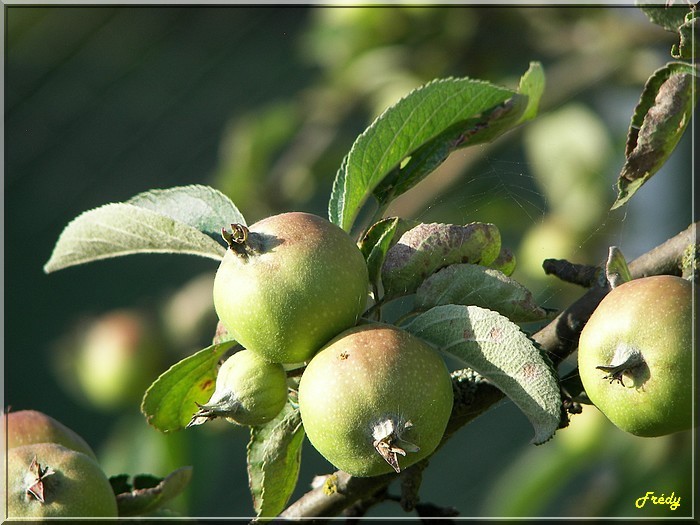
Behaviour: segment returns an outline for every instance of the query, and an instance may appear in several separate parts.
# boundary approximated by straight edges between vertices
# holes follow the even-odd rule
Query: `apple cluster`
[[[5,414],[3,424],[4,442],[7,448],[6,490],[8,518],[61,518],[94,517],[116,518],[118,513],[116,496],[106,475],[99,465],[94,452],[81,436],[52,417],[34,410],[23,410]]]
[[[287,402],[290,383],[286,371],[301,371],[297,399],[306,435],[317,450],[336,467],[356,476],[374,476],[408,467],[432,453],[440,442],[452,409],[453,395],[449,373],[441,356],[421,340],[395,326],[362,320],[369,296],[369,280],[366,262],[356,243],[344,230],[323,218],[308,213],[292,212],[268,217],[249,227],[235,223],[224,235],[229,247],[214,280],[213,299],[218,318],[232,337],[243,348],[227,359],[219,369],[214,394],[192,417],[191,426],[219,416],[235,423],[256,426],[274,419]]]

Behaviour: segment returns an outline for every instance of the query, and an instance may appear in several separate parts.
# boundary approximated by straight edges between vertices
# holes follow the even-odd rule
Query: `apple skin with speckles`
[[[692,425],[692,356],[693,352],[692,329],[692,284],[688,281],[677,276],[661,275],[631,280],[611,290],[594,311],[581,333],[578,352],[579,373],[586,393],[591,401],[611,422],[624,431],[643,437],[655,437],[689,429]]]
[[[392,325],[373,323],[350,328],[327,344],[311,361],[303,373],[299,387],[299,405],[306,434],[314,447],[335,467],[355,476],[369,477],[403,469],[430,455],[437,447],[444,433],[453,406],[453,391],[449,372],[441,356],[422,340]]]
[[[59,444],[67,448],[83,453],[96,461],[97,457],[88,443],[77,433],[56,419],[42,412],[34,410],[20,410],[4,413],[2,432],[8,449],[37,443],[49,442]]]
[[[293,364],[307,361],[327,342],[340,332],[355,325],[366,306],[369,284],[366,263],[357,245],[344,230],[325,219],[315,215],[301,212],[289,212],[266,218],[247,228],[236,225],[244,233],[236,242],[232,242],[216,274],[213,293],[215,309],[222,323],[240,344],[271,362]]]
[[[102,517],[117,518],[117,502],[108,478],[95,461],[84,454],[55,443],[37,443],[9,449],[7,455],[7,518]],[[31,466],[35,459],[42,472],[49,472],[41,481],[41,490],[37,490],[37,470]]]

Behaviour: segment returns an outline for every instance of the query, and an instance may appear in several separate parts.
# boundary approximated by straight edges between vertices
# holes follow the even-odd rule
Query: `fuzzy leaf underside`
[[[296,486],[300,467],[302,446],[305,434],[300,415],[299,409],[288,402],[281,412],[275,419],[264,425],[251,428],[251,435],[247,450],[248,477],[254,508],[258,517],[273,517],[278,515],[284,508]]]
[[[140,253],[177,253],[194,255],[221,260],[226,251],[220,236],[221,229],[233,222],[245,223],[244,219],[233,203],[225,195],[210,187],[199,185],[192,185],[144,192],[123,203],[110,203],[80,214],[67,225],[59,236],[50,258],[43,270],[48,273],[72,266],[109,258]]]
[[[119,517],[143,516],[161,507],[168,501],[182,493],[189,483],[192,476],[192,467],[187,466],[177,469],[164,478],[158,478],[148,475],[134,476],[133,483],[128,485],[128,490],[116,494]],[[125,480],[118,480],[124,484],[129,483]],[[125,478],[129,476],[118,476]],[[110,477],[110,482],[114,481]]]
[[[696,101],[695,87],[697,72],[691,65],[679,62],[672,62],[659,69],[648,79],[634,113],[628,134],[625,154],[626,159],[619,175],[617,184],[618,194],[612,209],[622,206],[661,168],[674,150],[690,122]]]
[[[420,224],[403,234],[399,240],[387,253],[381,272],[381,276],[386,298],[393,298],[414,293],[427,277],[440,269],[453,264],[466,263],[488,265],[494,261],[500,253],[501,245],[500,232],[494,224],[474,222],[463,226],[459,225],[433,223],[427,224]]]
[[[489,380],[516,404],[529,419],[536,432],[531,443],[540,444],[551,438],[559,425],[561,413],[561,396],[556,373],[531,340],[512,322],[496,312],[475,306],[446,305],[435,307],[418,316],[409,324],[404,327],[407,331],[425,340],[437,348],[458,358],[467,366]]]
[[[126,203],[148,209],[177,221],[188,225],[209,236],[224,246],[224,242],[221,236],[221,229],[235,223],[246,225],[245,218],[229,198],[219,191],[209,186],[201,185],[189,185],[164,189],[155,189],[141,193],[128,200]]]
[[[183,429],[197,410],[197,403],[205,404],[214,392],[219,361],[222,357],[236,342],[227,341],[206,348],[178,362],[166,371],[149,387],[144,396],[141,406],[141,410],[150,425],[163,432],[169,432]]]
[[[546,310],[536,304],[531,292],[521,284],[497,270],[473,264],[455,264],[442,269],[425,280],[416,292],[414,307],[419,310],[427,310],[436,306],[453,304],[458,305],[473,305],[499,312],[514,322],[531,322],[545,319],[548,315]]]

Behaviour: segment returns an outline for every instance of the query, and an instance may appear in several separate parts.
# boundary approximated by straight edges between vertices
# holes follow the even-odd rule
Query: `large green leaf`
[[[547,311],[536,304],[531,292],[521,284],[495,269],[471,264],[454,264],[439,271],[426,279],[416,291],[414,308],[421,310],[427,310],[436,306],[452,304],[478,306],[499,312],[514,322],[529,322],[541,320],[547,317]]]
[[[225,195],[210,187],[198,185],[192,185],[142,193],[123,203],[112,203],[84,212],[68,224],[62,232],[44,269],[48,273],[72,266],[103,259],[139,253],[179,253],[196,255],[220,260],[226,252],[220,236],[221,229],[235,222],[245,224],[244,219],[233,203]]]
[[[141,410],[149,423],[160,431],[167,432],[184,429],[197,409],[197,404],[203,404],[208,401],[215,388],[219,361],[226,351],[234,345],[235,341],[226,341],[206,348],[178,362],[165,372],[150,386],[146,392],[141,405]]]
[[[251,436],[247,449],[248,474],[251,493],[255,510],[259,517],[273,517],[278,515],[284,508],[296,486],[300,467],[302,446],[305,434],[298,407],[289,402],[275,419],[264,425],[251,428]]]
[[[689,64],[678,62],[673,62],[656,71],[648,80],[634,113],[628,134],[626,149],[626,160],[618,178],[618,196],[611,209],[618,208],[627,202],[637,190],[661,168],[675,148],[691,120],[696,100],[696,85],[697,70]]]
[[[150,210],[188,225],[222,243],[221,229],[233,223],[246,224],[244,217],[230,199],[219,191],[209,186],[201,185],[190,185],[163,189],[156,189],[141,193],[126,202]]]
[[[426,277],[440,269],[449,265],[459,263],[491,264],[500,253],[501,243],[500,232],[494,224],[474,222],[464,226],[458,225],[433,223],[429,224],[421,224],[404,233],[399,240],[387,253],[382,269],[381,276],[386,299],[393,298],[414,293]]]
[[[527,107],[527,96],[518,94],[512,90],[469,78],[435,80],[413,91],[379,116],[356,140],[337,173],[329,204],[329,219],[349,232],[361,207],[387,175],[392,174],[389,181],[376,191],[383,202],[415,184],[444,160],[450,151],[470,144],[491,140],[517,123]]]
[[[539,444],[549,440],[559,426],[561,418],[561,398],[557,377],[549,361],[545,359],[533,342],[514,323],[496,312],[475,306],[446,305],[435,307],[418,316],[404,328],[409,332],[427,341],[441,350],[451,354],[494,384],[520,408],[533,425],[535,432],[532,443]]]

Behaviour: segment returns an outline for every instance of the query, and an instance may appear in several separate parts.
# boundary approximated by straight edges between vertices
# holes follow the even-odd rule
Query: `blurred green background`
[[[41,270],[65,224],[85,210],[147,190],[192,183],[211,184],[229,195],[250,222],[292,208],[324,215],[334,175],[356,136],[385,108],[412,89],[438,76],[469,76],[514,88],[531,60],[541,60],[548,80],[539,118],[492,144],[456,152],[437,172],[394,203],[388,213],[425,221],[464,223],[479,220],[496,223],[520,264],[513,276],[531,288],[542,305],[560,309],[583,292],[542,274],[541,259],[565,257],[580,263],[599,263],[614,243],[631,260],[691,223],[691,145],[688,133],[667,165],[620,213],[609,212],[630,118],[646,78],[668,60],[674,39],[633,7],[277,7],[39,7],[5,6],[5,407],[44,410],[81,434],[96,450],[107,475],[146,472],[161,476],[182,465],[194,465],[193,485],[169,507],[182,516],[251,516],[245,468],[246,429],[218,422],[167,436],[147,426],[138,406],[145,388],[172,363],[209,344],[216,322],[210,299],[213,261],[181,256],[136,256],[104,261],[47,275]],[[529,423],[511,403],[504,402],[467,427],[436,456],[425,474],[421,494],[424,501],[458,509],[461,516],[557,516],[674,517],[691,515],[692,433],[655,439],[636,438],[620,432],[591,407],[549,443],[533,448]],[[313,476],[332,469],[310,446],[306,446],[296,498],[308,489]],[[648,505],[638,510],[633,503],[648,491],[683,497],[677,510]],[[398,505],[388,502],[371,510],[370,516],[401,516]]]

